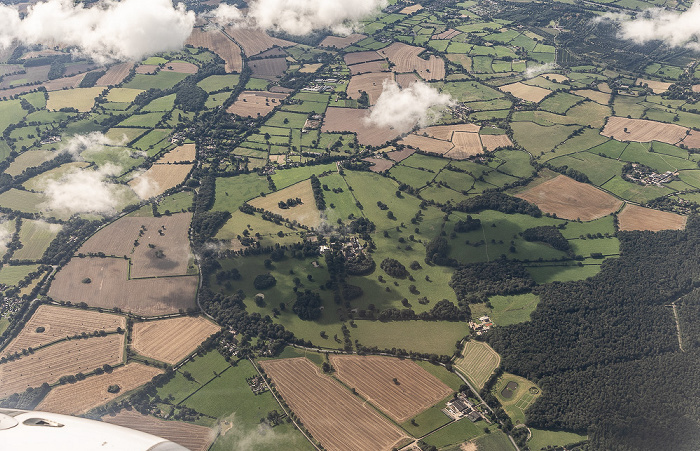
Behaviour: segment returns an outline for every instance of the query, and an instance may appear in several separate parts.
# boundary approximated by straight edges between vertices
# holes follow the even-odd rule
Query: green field
[[[550,151],[567,139],[567,137],[578,128],[574,126],[556,125],[545,127],[529,122],[514,122],[511,124],[514,134],[514,138],[517,142],[536,156]]]
[[[481,421],[473,423],[466,418],[459,421],[455,422],[444,428],[424,438],[423,441],[429,445],[442,449],[451,445],[458,445],[467,441],[473,440],[486,434],[484,428],[489,426],[485,422]],[[492,426],[489,431],[502,434],[498,429]],[[503,451],[508,448],[505,448],[498,451]]]
[[[493,431],[492,433],[484,435],[477,439],[475,441],[478,451],[510,451],[515,449],[506,435],[500,431]]]
[[[380,349],[389,348],[396,348],[405,349],[410,351],[451,355],[454,349],[454,344],[468,334],[467,323],[435,321],[437,322],[415,321],[389,322],[369,321],[355,321],[357,328],[351,329],[351,336],[353,340],[357,339],[363,346],[376,346]]]
[[[505,326],[530,320],[530,315],[536,308],[539,301],[539,296],[531,293],[508,296],[493,296],[489,298],[489,302],[492,306],[490,316],[494,323],[500,326]]]
[[[61,227],[59,224],[51,224],[41,221],[24,219],[21,227],[19,236],[22,247],[14,252],[13,258],[17,260],[36,260],[40,259],[51,242],[56,236]]]
[[[537,386],[526,379],[509,373],[504,373],[495,384],[492,390],[492,394],[498,399],[514,424],[525,423],[525,412],[530,405],[541,395],[541,390]],[[517,388],[513,392],[511,397],[507,398],[502,395],[502,392],[509,382],[514,382],[518,384]]]
[[[587,436],[565,431],[552,431],[540,429],[530,428],[532,436],[527,444],[531,451],[542,451],[551,446],[565,447],[587,440]]]
[[[0,334],[4,333],[7,328],[9,327],[10,323],[8,319],[3,317],[1,318],[0,319]]]
[[[236,74],[228,74],[226,75],[212,75],[197,83],[197,85],[203,89],[208,93],[216,92],[226,90],[232,90],[237,86],[240,79],[240,76]]]
[[[179,82],[185,79],[189,75],[175,72],[161,71],[154,75],[135,74],[132,80],[123,85],[124,88],[129,88],[145,90],[152,89],[151,88],[165,90],[171,88]]]
[[[28,265],[14,266],[4,265],[0,270],[0,283],[10,286],[14,286],[15,285],[22,280],[29,274],[37,270],[39,265]]]

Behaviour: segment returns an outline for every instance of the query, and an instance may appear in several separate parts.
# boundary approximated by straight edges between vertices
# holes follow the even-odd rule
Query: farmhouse
[[[469,419],[470,421],[475,422],[482,418],[481,414],[468,399],[464,393],[460,393],[457,397],[446,403],[446,407],[442,410],[447,416],[455,420],[459,420],[465,417]]]

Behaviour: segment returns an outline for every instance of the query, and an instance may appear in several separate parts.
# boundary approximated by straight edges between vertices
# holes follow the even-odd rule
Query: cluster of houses
[[[302,91],[311,92],[323,93],[324,92],[332,92],[336,90],[336,86],[331,84],[339,82],[337,78],[320,78],[313,80],[315,81],[308,86],[302,88]]]
[[[459,420],[465,417],[471,421],[475,422],[483,418],[482,414],[474,406],[464,393],[460,393],[457,397],[446,403],[446,407],[441,411],[454,420]]]
[[[479,318],[475,321],[470,321],[469,324],[470,329],[474,331],[477,335],[481,335],[489,330],[494,325],[490,317],[485,315]]]
[[[267,389],[264,379],[258,375],[256,376],[247,378],[246,380],[252,392],[257,395],[266,391]]]

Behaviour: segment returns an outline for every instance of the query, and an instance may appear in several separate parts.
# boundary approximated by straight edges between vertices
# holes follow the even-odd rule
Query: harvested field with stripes
[[[414,134],[411,134],[401,139],[400,143],[415,149],[435,154],[443,155],[450,151],[454,147],[451,141],[445,141]]]
[[[206,338],[219,331],[220,327],[203,317],[179,317],[168,319],[134,323],[132,348],[137,352],[145,356],[159,360],[167,363],[174,364],[186,357],[198,347]]]
[[[349,66],[368,62],[373,61],[383,61],[386,59],[382,55],[375,51],[364,51],[360,52],[347,53],[344,57],[345,63]]]
[[[243,61],[239,47],[227,37],[219,29],[214,29],[206,31],[201,28],[194,28],[189,38],[187,39],[186,44],[190,44],[196,47],[202,47],[208,49],[217,54],[225,61],[225,68],[226,72],[241,72],[243,68]]]
[[[396,66],[392,69],[397,73],[416,72],[425,80],[443,80],[445,77],[445,62],[439,57],[432,55],[426,61],[418,56],[426,50],[421,47],[417,47],[398,42],[392,44],[378,52],[386,57]]]
[[[513,96],[531,102],[538,103],[553,91],[540,87],[527,85],[519,82],[510,84],[498,88],[502,91],[511,93]]]
[[[311,361],[303,357],[287,359],[262,361],[260,365],[271,379],[282,397],[311,433],[328,451],[362,451],[389,450],[409,438],[406,434],[352,394],[338,383],[322,373]]]
[[[96,86],[101,86],[105,87],[110,86],[114,86],[120,84],[126,77],[129,73],[131,69],[134,65],[134,63],[130,62],[116,64],[110,67],[102,77],[97,80]]]
[[[453,137],[453,132],[459,132],[478,133],[480,129],[480,126],[475,124],[459,124],[455,125],[433,126],[418,130],[415,134],[421,135],[425,134],[436,139],[451,141]]]
[[[614,139],[625,142],[631,141],[638,142],[646,142],[657,141],[672,144],[676,144],[685,138],[689,131],[687,128],[677,125],[648,120],[638,119],[631,119],[615,116],[611,116],[608,120],[601,134]]]
[[[350,71],[352,75],[374,72],[388,71],[389,67],[387,62],[383,60],[378,61],[374,61],[357,64],[349,66]]]
[[[282,101],[289,96],[285,93],[277,93],[266,91],[243,91],[238,97],[236,101],[227,109],[227,113],[235,114],[244,117],[251,117],[264,116],[275,108],[279,106]]]
[[[650,231],[673,230],[681,230],[685,228],[687,217],[673,213],[655,210],[631,204],[627,204],[618,215],[619,225],[620,230],[646,230]]]
[[[122,362],[124,347],[124,335],[118,334],[111,334],[104,337],[94,337],[86,339],[75,339],[58,343],[38,350],[33,353],[15,360],[0,365],[0,399],[15,393],[20,393],[31,387],[38,387],[45,383],[51,384],[57,382],[59,377],[89,372],[105,364],[116,365]]]
[[[37,407],[37,410],[69,415],[81,415],[94,408],[103,405],[127,392],[135,389],[149,382],[158,374],[162,374],[163,370],[153,367],[133,362],[123,366],[118,367],[107,373],[91,376],[84,380],[71,384],[61,385],[52,389]],[[109,393],[108,388],[112,385],[118,385],[121,389],[115,393]]]
[[[119,315],[79,309],[45,305],[40,305],[22,330],[0,354],[4,356],[30,348],[36,348],[73,335],[85,333],[91,334],[96,331],[114,332],[119,327],[126,329],[126,321],[124,317]],[[37,332],[38,328],[43,328],[43,332]]]
[[[295,43],[281,39],[272,37],[262,30],[253,28],[235,27],[227,27],[225,31],[230,36],[241,46],[248,57],[256,55],[274,47],[289,47],[295,45]]]
[[[499,355],[488,344],[472,340],[466,342],[462,351],[462,357],[455,360],[454,367],[458,369],[465,375],[475,384],[477,389],[481,389],[488,380],[492,373],[499,367],[501,359]]]
[[[380,356],[352,356],[334,355],[329,357],[330,363],[335,369],[335,376],[348,386],[356,389],[358,393],[398,423],[402,423],[434,405],[452,393],[451,388],[411,360]]]
[[[611,195],[588,184],[581,183],[562,175],[552,178],[515,196],[537,205],[544,213],[554,213],[560,218],[573,220],[580,219],[584,221],[589,221],[600,218],[618,210],[622,202]]]
[[[87,258],[74,258],[57,273],[49,291],[49,296],[59,301],[84,302],[93,307],[112,308],[117,307],[126,312],[148,316],[176,313],[180,309],[185,310],[195,306],[195,299],[198,283],[198,276],[188,276],[140,279],[128,279],[128,261],[122,258]],[[90,279],[90,283],[83,283],[84,279]]]
[[[133,429],[158,436],[178,444],[192,451],[207,451],[210,447],[216,437],[215,432],[207,427],[192,424],[178,421],[169,421],[163,420],[150,416],[144,415],[134,410],[123,410],[114,416],[108,415],[101,418],[104,422],[121,426]]]
[[[477,155],[483,153],[483,147],[478,133],[460,132],[453,132],[452,142],[455,147],[445,155],[454,159],[467,159],[468,157]]]

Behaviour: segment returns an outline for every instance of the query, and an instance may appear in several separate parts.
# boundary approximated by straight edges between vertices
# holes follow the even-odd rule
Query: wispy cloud
[[[385,80],[383,86],[383,90],[376,103],[371,109],[367,122],[372,125],[392,128],[402,132],[408,132],[416,126],[425,127],[437,120],[447,106],[452,105],[454,101],[449,94],[441,93],[437,90],[422,82],[417,82],[402,90],[395,81]]]

